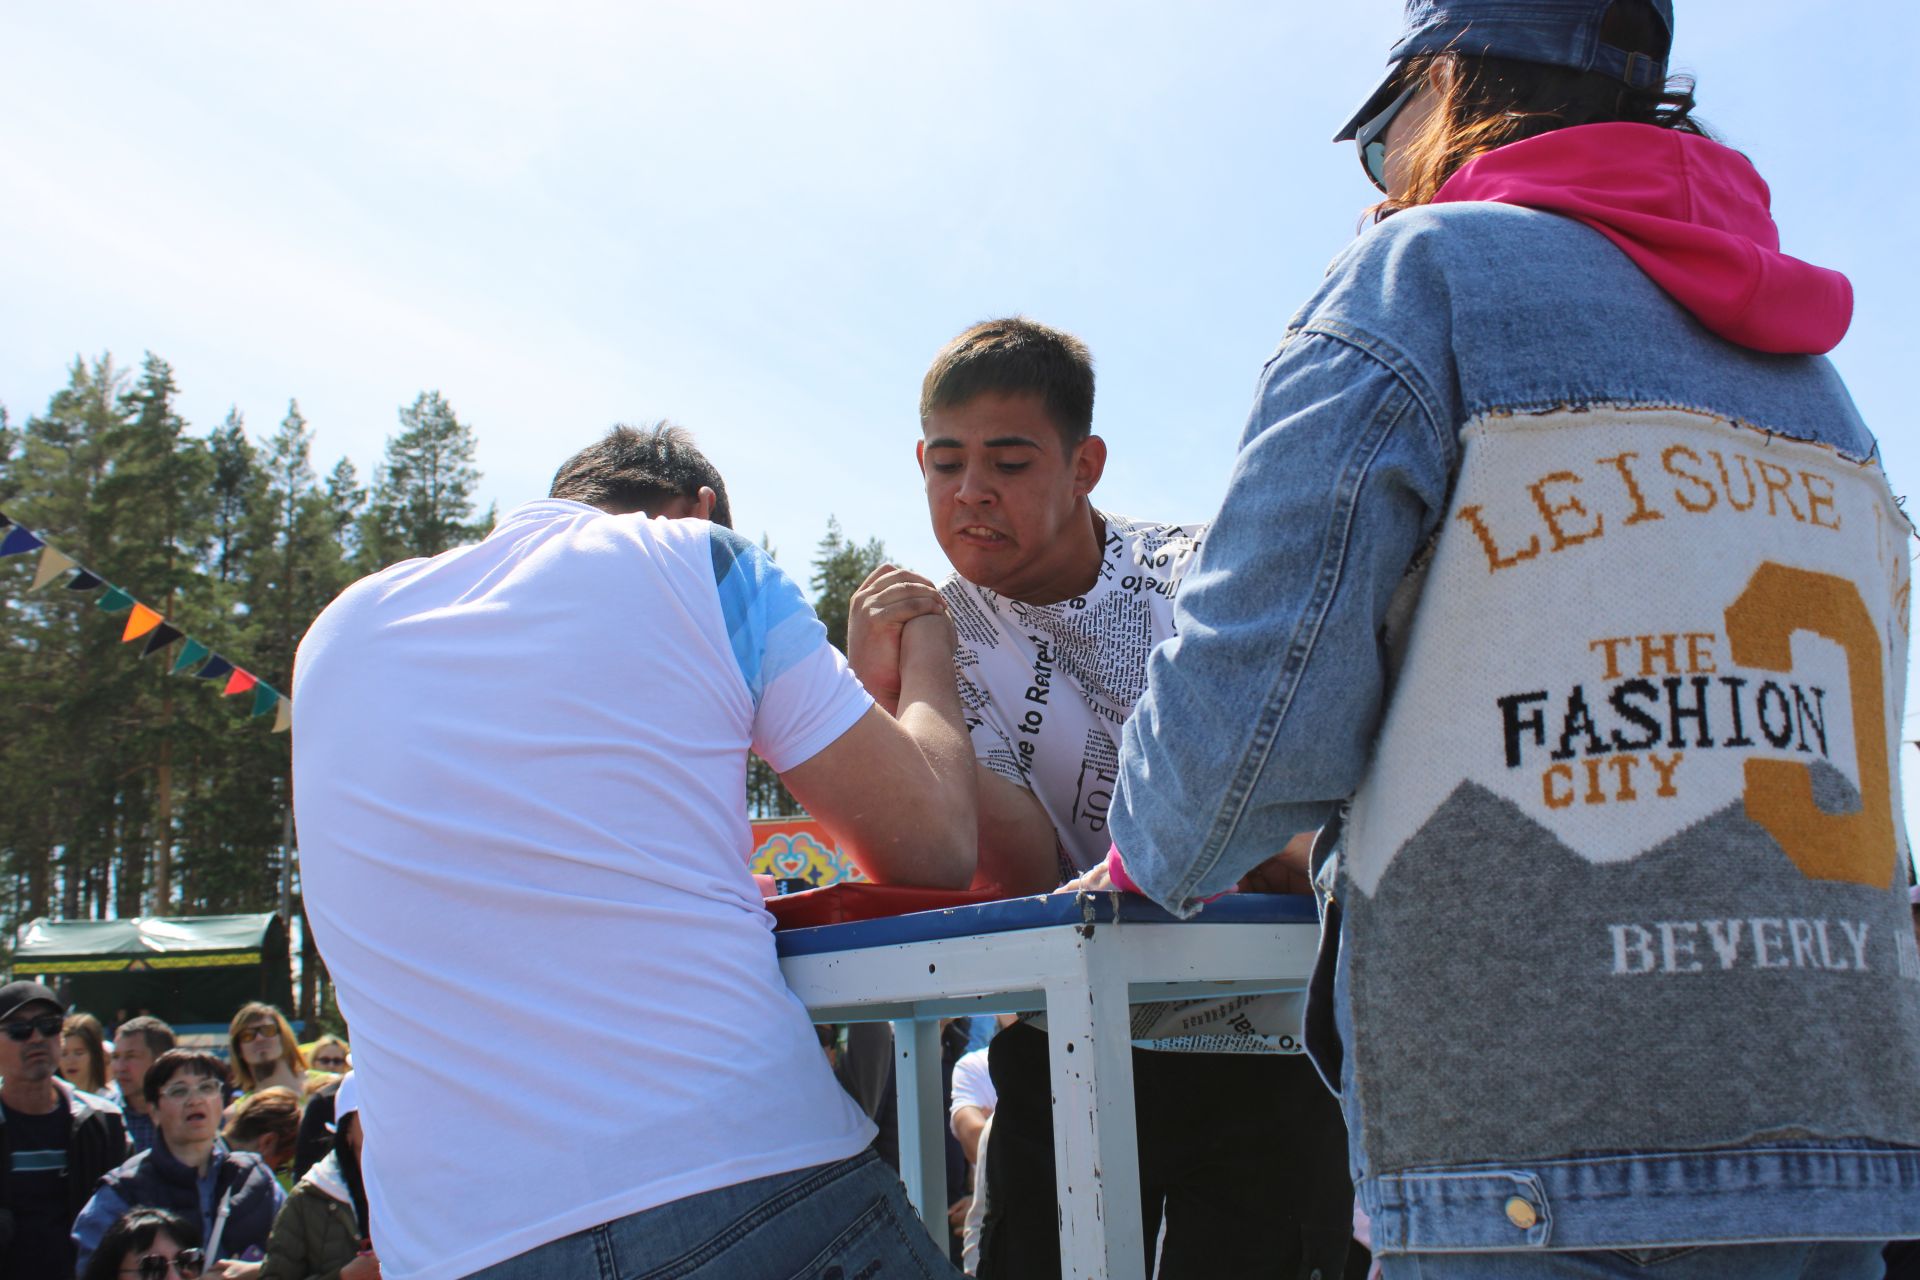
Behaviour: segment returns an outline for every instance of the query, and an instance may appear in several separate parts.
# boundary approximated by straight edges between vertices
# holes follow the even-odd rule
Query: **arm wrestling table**
[[[786,980],[817,1022],[891,1021],[894,1027],[901,1174],[909,1196],[933,1235],[945,1247],[947,1199],[938,1031],[940,1018],[1044,1009],[1048,1019],[1063,1277],[1084,1280],[1144,1275],[1128,1009],[1129,1003],[1304,990],[1314,962],[1319,927],[1310,896],[1231,894],[1184,922],[1139,896],[1104,894],[1047,895],[779,932],[774,936]]]

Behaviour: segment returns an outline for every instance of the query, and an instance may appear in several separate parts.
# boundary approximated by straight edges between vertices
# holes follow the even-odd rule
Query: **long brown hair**
[[[1657,88],[1636,89],[1609,75],[1511,59],[1444,51],[1410,58],[1402,67],[1399,84],[1425,83],[1436,96],[1435,106],[1414,134],[1402,142],[1408,179],[1404,194],[1376,205],[1376,216],[1431,202],[1445,181],[1470,160],[1496,148],[1565,127],[1602,122],[1641,123],[1710,137],[1705,126],[1695,118],[1694,80],[1686,76],[1673,77]],[[1617,48],[1663,59],[1667,32],[1645,0],[1616,0],[1603,23],[1601,39]]]
[[[103,1027],[97,1018],[87,1013],[75,1013],[67,1016],[62,1025],[62,1038],[70,1036],[80,1039],[86,1048],[91,1080],[83,1088],[89,1092],[98,1092],[104,1088],[108,1080]],[[83,1087],[79,1081],[68,1081],[77,1088]]]
[[[250,1092],[257,1087],[258,1082],[250,1065],[246,1062],[239,1036],[249,1023],[259,1016],[269,1016],[276,1022],[280,1035],[282,1050],[281,1059],[299,1076],[307,1071],[307,1061],[285,1016],[275,1007],[269,1004],[254,1002],[243,1006],[235,1015],[230,1025],[229,1050],[235,1081],[242,1092]]]

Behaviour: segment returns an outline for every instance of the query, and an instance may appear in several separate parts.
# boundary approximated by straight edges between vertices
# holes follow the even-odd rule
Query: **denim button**
[[[1506,1202],[1505,1212],[1508,1219],[1516,1228],[1523,1230],[1531,1230],[1538,1223],[1538,1215],[1534,1206],[1524,1198],[1515,1195]]]

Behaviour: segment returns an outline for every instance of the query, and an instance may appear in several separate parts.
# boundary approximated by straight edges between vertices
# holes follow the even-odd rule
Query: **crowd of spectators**
[[[314,1042],[314,1057],[337,1071],[313,1070],[284,1014],[267,1004],[248,1004],[235,1015],[226,1043],[230,1059],[207,1049],[182,1046],[172,1026],[145,1013],[123,1020],[109,1041],[96,1017],[68,1011],[55,992],[37,982],[15,981],[0,990],[0,1280],[64,1280],[73,1276],[181,1280],[197,1277],[369,1280],[379,1274],[359,1171],[360,1132],[347,1043],[331,1035]]]

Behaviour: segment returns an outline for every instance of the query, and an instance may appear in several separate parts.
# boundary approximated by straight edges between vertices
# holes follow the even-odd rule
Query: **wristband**
[[[1134,880],[1126,872],[1122,855],[1116,844],[1111,845],[1105,862],[1113,884],[1121,890],[1139,896],[1147,896]]]

